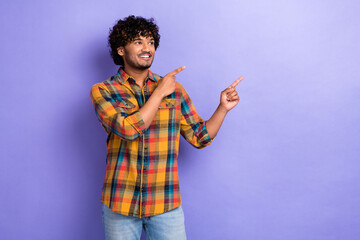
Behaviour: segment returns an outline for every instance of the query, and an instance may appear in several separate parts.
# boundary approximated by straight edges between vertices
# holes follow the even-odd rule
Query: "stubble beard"
[[[124,59],[125,61],[131,68],[143,71],[144,70],[146,70],[150,68],[152,64],[154,59],[153,55],[152,54],[152,58],[150,62],[142,64],[136,61],[134,61],[126,55],[125,54],[125,59]]]

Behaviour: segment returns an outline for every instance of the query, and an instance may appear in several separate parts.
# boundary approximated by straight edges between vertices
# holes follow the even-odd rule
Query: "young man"
[[[107,165],[102,195],[103,211],[103,222],[107,239],[140,239],[141,231],[143,226],[149,239],[186,239],[179,187],[177,163],[180,133],[190,144],[197,148],[202,148],[210,144],[217,133],[228,111],[236,106],[240,99],[234,87],[242,80],[242,76],[221,93],[220,104],[210,119],[206,122],[198,115],[190,98],[184,88],[176,80],[175,75],[184,70],[184,66],[177,69],[162,77],[153,73],[149,69],[154,59],[155,52],[159,44],[160,37],[157,26],[152,19],[147,20],[141,17],[130,16],[119,21],[109,33],[109,44],[114,62],[120,66],[117,74],[103,82],[94,85],[91,90],[91,99],[94,105],[98,118],[108,135],[107,144]]]

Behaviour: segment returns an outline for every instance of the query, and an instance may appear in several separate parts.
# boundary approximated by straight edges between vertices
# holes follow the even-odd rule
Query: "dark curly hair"
[[[159,47],[160,37],[158,26],[154,22],[154,18],[146,19],[142,17],[136,17],[131,15],[121,20],[119,20],[116,25],[114,25],[112,29],[110,29],[108,40],[108,44],[110,48],[110,53],[112,57],[115,64],[118,65],[124,66],[124,62],[122,56],[119,55],[117,50],[120,46],[124,47],[131,42],[136,38],[140,36],[145,37],[154,37],[154,42],[155,50]]]

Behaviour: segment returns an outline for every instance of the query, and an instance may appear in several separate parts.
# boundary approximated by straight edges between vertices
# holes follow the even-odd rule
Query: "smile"
[[[149,54],[143,54],[139,55],[140,58],[145,59],[150,59],[151,57],[151,55]]]

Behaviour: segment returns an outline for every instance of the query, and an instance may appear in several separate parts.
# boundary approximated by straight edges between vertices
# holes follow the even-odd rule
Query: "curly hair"
[[[140,36],[145,37],[154,37],[154,42],[155,50],[159,47],[160,37],[158,26],[154,22],[154,18],[147,19],[140,17],[135,17],[134,15],[130,15],[122,20],[118,20],[117,24],[113,26],[110,30],[108,40],[108,44],[110,48],[110,53],[113,60],[116,65],[124,66],[124,62],[122,56],[119,55],[117,49],[120,47],[124,47],[131,42],[136,38]]]

